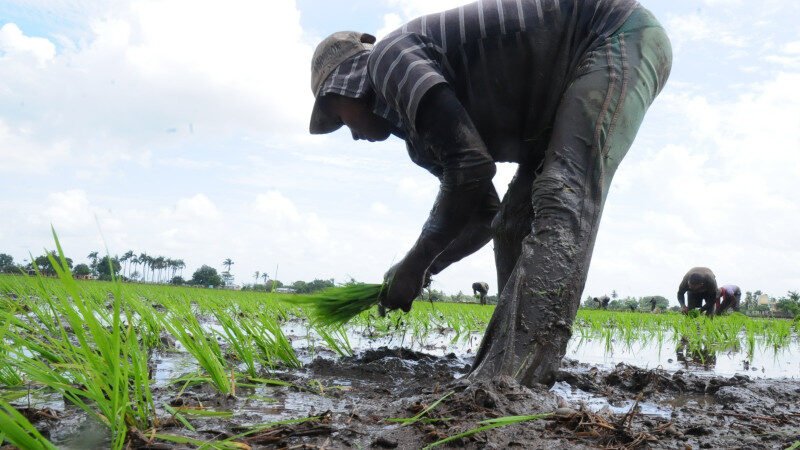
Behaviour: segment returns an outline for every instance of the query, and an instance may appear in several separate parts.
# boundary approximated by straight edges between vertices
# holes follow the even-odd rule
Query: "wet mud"
[[[281,370],[269,374],[289,386],[241,386],[234,395],[219,395],[207,383],[188,386],[165,384],[154,388],[156,405],[231,412],[227,417],[186,417],[196,429],[192,432],[163,409],[157,432],[210,441],[231,438],[256,424],[308,417],[314,418],[300,423],[282,423],[235,440],[254,448],[421,448],[436,441],[475,428],[479,422],[500,417],[548,413],[545,418],[492,429],[444,444],[441,448],[495,449],[504,448],[546,449],[559,448],[623,448],[684,449],[711,448],[784,449],[800,439],[800,383],[791,379],[757,379],[742,375],[730,377],[710,376],[682,371],[647,370],[622,364],[608,370],[565,359],[552,387],[524,387],[509,377],[478,381],[465,380],[472,360],[451,355],[435,356],[406,349],[382,347],[343,359],[318,355],[300,370]],[[106,431],[91,419],[56,398],[38,399],[23,412],[61,448],[104,448]],[[193,447],[154,439],[152,431],[132,431],[128,448],[165,449]],[[421,413],[417,422],[404,424],[391,420],[413,418]]]

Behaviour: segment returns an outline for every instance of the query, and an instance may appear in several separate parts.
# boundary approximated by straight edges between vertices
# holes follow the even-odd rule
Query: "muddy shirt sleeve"
[[[678,301],[681,307],[685,307],[685,300],[684,298],[685,294],[688,290],[688,279],[689,275],[687,274],[680,283],[678,291],[677,296]]]
[[[399,116],[406,128],[412,129],[415,124],[420,103],[430,89],[437,85],[448,83],[443,65],[443,55],[440,48],[426,36],[414,33],[391,34],[376,44],[369,57],[367,68],[370,81],[377,98],[387,111],[375,111],[382,117]]]
[[[451,89],[445,84],[430,91],[422,101],[416,127],[421,141],[441,168],[440,188],[435,202],[418,240],[410,253],[415,261],[427,268],[441,255],[444,263],[458,260],[482,247],[491,237],[491,224],[498,202],[491,180],[495,173],[495,165],[469,116]],[[450,252],[444,252],[450,245],[454,246]]]

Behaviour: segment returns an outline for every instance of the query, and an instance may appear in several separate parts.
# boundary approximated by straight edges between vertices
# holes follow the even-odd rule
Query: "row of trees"
[[[178,276],[182,277],[182,273],[186,266],[185,262],[181,259],[174,259],[162,256],[152,256],[143,252],[137,255],[134,251],[130,250],[121,255],[112,257],[112,266],[116,273],[121,272],[122,277],[129,280],[138,280],[144,282],[151,282],[164,283]],[[105,270],[100,266],[108,265],[108,257],[98,257],[99,252],[93,251],[87,257],[90,261],[90,268],[94,274],[99,275]]]

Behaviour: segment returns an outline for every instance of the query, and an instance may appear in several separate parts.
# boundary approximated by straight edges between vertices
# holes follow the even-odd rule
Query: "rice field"
[[[209,439],[195,430],[205,421],[239,417],[240,412],[226,408],[224,399],[244,395],[262,412],[279,395],[297,391],[323,405],[332,389],[346,391],[346,386],[325,385],[311,378],[302,384],[287,381],[283,375],[299,371],[316,357],[342,358],[378,345],[404,347],[440,355],[453,352],[464,361],[476,350],[494,307],[466,304],[417,302],[409,314],[393,313],[381,318],[374,308],[354,316],[344,327],[314,318],[311,308],[291,295],[110,282],[77,281],[59,266],[57,278],[0,275],[0,445],[6,441],[21,448],[44,449],[56,447],[29,422],[24,413],[36,408],[77,408],[97,426],[101,447],[121,449],[137,438],[209,448],[247,448],[242,439],[273,427],[315,419],[310,413],[293,416],[287,408],[276,414],[257,414],[263,421],[256,423],[250,414],[238,434]],[[686,317],[675,313],[654,314],[581,310],[575,323],[570,352],[587,346],[606,355],[636,348],[665,349],[680,348],[687,355],[707,355],[735,352],[750,360],[766,351],[774,355],[789,354],[797,367],[799,321],[756,319],[737,314],[711,319]],[[175,403],[185,391],[199,386],[221,399],[216,405]],[[68,438],[50,434],[54,442]]]

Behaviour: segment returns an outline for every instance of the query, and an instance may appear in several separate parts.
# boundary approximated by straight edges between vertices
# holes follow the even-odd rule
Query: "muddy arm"
[[[688,284],[686,280],[687,279],[684,279],[679,286],[679,289],[677,295],[677,299],[682,309],[685,307],[685,294],[688,290]]]
[[[499,208],[499,199],[496,191],[492,185],[488,193],[472,216],[469,222],[455,240],[440,254],[429,268],[429,272],[433,275],[438,274],[452,264],[477,251],[492,239],[491,223]]]
[[[417,130],[426,146],[431,149],[442,168],[439,192],[429,216],[415,244],[403,259],[387,273],[386,277],[390,287],[381,301],[385,307],[408,310],[415,296],[421,291],[426,272],[431,265],[464,231],[471,218],[493,188],[492,179],[496,170],[494,163],[469,116],[448,85],[440,85],[428,92],[421,102],[417,119]]]

